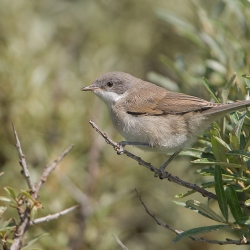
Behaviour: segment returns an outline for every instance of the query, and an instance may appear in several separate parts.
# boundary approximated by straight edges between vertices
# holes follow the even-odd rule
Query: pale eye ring
[[[110,87],[114,86],[113,85],[113,82],[109,81],[108,83],[107,81],[107,86]]]

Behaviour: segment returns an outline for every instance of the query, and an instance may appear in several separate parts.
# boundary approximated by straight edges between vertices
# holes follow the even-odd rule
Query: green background
[[[149,80],[169,88],[209,100],[210,96],[202,83],[202,77],[206,75],[215,89],[222,86],[235,70],[238,76],[249,71],[249,33],[247,25],[250,14],[248,1],[231,1],[135,0],[88,0],[56,1],[0,0],[0,171],[5,173],[1,178],[0,195],[6,195],[3,186],[11,186],[17,191],[28,189],[21,174],[11,123],[15,125],[33,180],[37,182],[46,164],[50,164],[71,144],[75,145],[73,150],[54,171],[42,188],[39,199],[44,208],[38,211],[38,217],[54,213],[76,204],[82,205],[79,209],[56,220],[34,226],[28,230],[26,242],[45,231],[50,233],[32,246],[42,249],[121,249],[115,241],[114,234],[131,250],[156,249],[235,249],[235,246],[222,246],[197,243],[187,238],[175,245],[170,244],[175,235],[171,232],[157,225],[146,213],[135,193],[136,188],[151,211],[162,221],[177,229],[186,230],[195,227],[211,225],[210,221],[193,212],[178,206],[172,202],[174,196],[187,190],[165,180],[161,181],[154,177],[152,173],[125,156],[118,156],[91,127],[88,122],[91,119],[114,140],[119,141],[123,139],[112,127],[106,107],[94,94],[81,92],[80,88],[88,85],[96,78],[107,71],[122,71],[130,73],[145,80]],[[201,183],[201,177],[194,172],[198,167],[191,164],[189,158],[180,156],[168,167],[170,172],[192,183]],[[154,153],[146,153],[133,148],[127,148],[157,167],[166,160],[166,156]],[[220,240],[242,237],[228,233],[210,233],[205,237]],[[8,208],[0,223],[12,216],[18,219],[14,209]],[[166,11],[177,18],[165,21],[163,13]],[[192,24],[193,29],[201,31],[199,37],[188,24]],[[214,44],[204,34],[211,36],[218,44]],[[198,194],[192,197],[205,202]],[[205,44],[199,43],[201,36]],[[0,206],[7,204],[1,201]],[[241,250],[249,248],[241,246]],[[238,78],[239,84],[243,80]]]

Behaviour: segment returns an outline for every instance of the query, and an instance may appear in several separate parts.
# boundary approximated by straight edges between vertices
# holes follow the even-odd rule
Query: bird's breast
[[[127,141],[134,142],[140,142],[149,144],[155,151],[159,151],[171,153],[181,149],[189,147],[196,139],[199,134],[205,129],[204,118],[200,114],[186,115],[169,115],[171,114],[157,116],[153,116],[141,115],[135,116],[127,113],[124,107],[117,105],[113,105],[110,110],[110,114],[112,122],[114,126],[117,130]]]

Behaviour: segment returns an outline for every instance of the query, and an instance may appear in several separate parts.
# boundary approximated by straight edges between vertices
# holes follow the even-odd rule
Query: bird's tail
[[[221,105],[216,106],[206,110],[202,111],[202,114],[208,117],[211,116],[215,116],[216,118],[216,119],[225,115],[228,113],[245,108],[248,108],[246,107],[250,106],[250,100],[243,100],[245,101],[241,101],[227,104]]]

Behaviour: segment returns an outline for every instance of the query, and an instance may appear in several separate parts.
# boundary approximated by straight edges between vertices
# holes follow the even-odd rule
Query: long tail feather
[[[241,101],[228,104],[223,105],[219,105],[203,111],[202,112],[205,116],[218,115],[217,117],[219,117],[231,112],[245,108],[248,108],[246,107],[250,106],[250,100],[244,100],[246,101]]]

